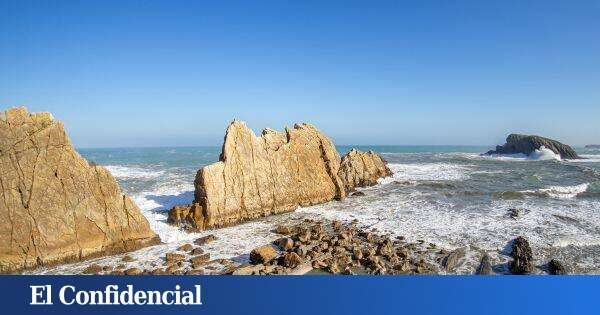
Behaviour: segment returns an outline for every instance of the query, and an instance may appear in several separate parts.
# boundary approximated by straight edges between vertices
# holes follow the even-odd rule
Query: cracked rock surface
[[[91,257],[128,251],[159,242],[158,237],[150,228],[147,220],[129,197],[123,195],[111,174],[103,167],[90,164],[74,150],[61,122],[55,121],[50,113],[30,113],[24,108],[14,108],[0,113],[0,272],[7,273],[40,266],[80,260]]]
[[[380,178],[391,174],[384,160],[373,152],[364,153],[354,150],[342,159],[331,140],[310,124],[297,124],[291,129],[286,128],[283,133],[266,128],[259,137],[241,121],[232,121],[227,130],[219,162],[202,168],[197,174],[195,182],[195,200],[193,205],[175,207],[170,212],[169,219],[170,223],[181,224],[192,230],[203,230],[224,227],[265,216],[293,211],[300,206],[309,206],[343,198],[355,187],[373,185]]]

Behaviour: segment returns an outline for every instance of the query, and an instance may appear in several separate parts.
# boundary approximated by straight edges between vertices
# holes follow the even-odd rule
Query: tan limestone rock
[[[387,162],[376,153],[372,151],[363,152],[353,149],[342,157],[339,175],[345,184],[345,188],[348,193],[358,187],[372,186],[377,184],[378,179],[392,175],[392,173],[387,166]]]
[[[116,181],[106,169],[100,166],[91,165],[74,150],[61,122],[55,121],[49,113],[30,114],[25,108],[14,108],[0,114],[0,272],[4,273],[69,261],[76,261],[95,256],[129,251],[158,242],[158,237],[152,232],[146,219],[129,197],[122,194]]]

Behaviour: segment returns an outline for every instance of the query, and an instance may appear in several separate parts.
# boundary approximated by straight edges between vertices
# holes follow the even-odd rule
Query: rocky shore
[[[273,242],[257,247],[248,254],[246,263],[240,263],[230,259],[211,259],[210,254],[203,249],[217,238],[213,234],[199,238],[192,243],[182,245],[175,251],[167,253],[159,263],[150,268],[127,267],[127,263],[134,261],[130,256],[124,256],[121,263],[110,265],[90,264],[82,274],[135,275],[232,275],[236,276],[257,275],[425,275],[455,274],[464,263],[468,255],[479,255],[479,264],[472,274],[479,275],[495,275],[512,274],[516,275],[539,274],[563,275],[568,273],[567,268],[558,260],[552,259],[546,264],[539,266],[533,265],[534,257],[528,241],[522,237],[518,237],[508,244],[510,260],[506,263],[494,260],[487,252],[467,247],[450,250],[422,241],[408,242],[401,236],[393,238],[359,226],[358,222],[343,223],[338,221],[317,221],[306,219],[278,226],[274,232],[281,236]]]

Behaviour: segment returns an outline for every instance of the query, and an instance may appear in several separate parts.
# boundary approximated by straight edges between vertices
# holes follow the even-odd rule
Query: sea
[[[161,265],[165,254],[204,235],[213,234],[219,239],[203,248],[214,258],[227,258],[239,263],[248,262],[248,254],[253,248],[270,242],[279,237],[271,231],[279,224],[298,219],[358,221],[361,226],[392,236],[403,236],[407,241],[432,243],[446,250],[466,248],[467,254],[451,274],[473,274],[482,254],[487,253],[491,256],[497,273],[507,273],[511,239],[521,235],[529,239],[537,265],[542,266],[550,259],[560,259],[574,274],[600,274],[600,149],[575,148],[583,160],[563,160],[551,151],[543,149],[529,156],[519,155],[485,156],[481,154],[493,147],[461,146],[354,146],[361,150],[375,150],[387,160],[393,176],[381,179],[376,186],[360,189],[365,195],[298,209],[293,213],[268,217],[232,227],[200,233],[188,233],[166,222],[168,210],[175,205],[190,203],[193,199],[193,183],[196,173],[201,167],[218,161],[221,147],[186,147],[77,149],[85,158],[107,168],[117,180],[125,194],[130,195],[164,243],[128,254],[135,259],[126,266],[148,269]],[[29,271],[36,274],[76,274],[92,263],[107,265],[123,264],[121,254],[92,260]],[[341,155],[349,150],[350,146],[338,146]]]

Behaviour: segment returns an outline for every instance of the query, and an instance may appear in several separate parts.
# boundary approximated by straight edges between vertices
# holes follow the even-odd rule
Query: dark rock
[[[185,272],[185,275],[204,275],[204,271],[200,269],[191,269],[193,270],[189,270]]]
[[[574,150],[569,146],[561,143],[555,140],[533,135],[528,135],[512,134],[507,137],[506,142],[503,146],[497,146],[495,150],[488,151],[486,154],[513,154],[520,153],[529,155],[536,150],[539,150],[542,146],[553,151],[555,153],[560,155],[562,159],[578,159],[580,158]]]
[[[189,253],[194,256],[195,256],[199,255],[204,254],[204,250],[201,248],[195,248]]]
[[[552,259],[548,264],[548,270],[549,274],[554,275],[565,275],[567,274],[566,269],[561,262],[555,259]]]
[[[477,269],[475,274],[478,275],[492,275],[493,273],[491,259],[490,257],[487,253],[482,256],[480,263]]]
[[[284,256],[283,263],[284,266],[290,268],[295,268],[302,263],[302,258],[297,254],[293,252],[291,253],[289,253]]]
[[[357,191],[353,193],[350,195],[355,197],[358,196],[363,196],[367,195],[363,192],[361,191]]]
[[[125,255],[121,260],[124,262],[131,262],[135,261],[135,259],[128,255]]]
[[[444,257],[442,261],[442,265],[445,269],[447,271],[452,271],[459,265],[459,261],[466,256],[466,249],[464,246],[463,248],[459,248],[451,252],[445,257]]]
[[[516,208],[512,208],[508,210],[508,216],[513,219],[517,219],[521,214],[521,209]]]
[[[216,236],[211,234],[212,235],[209,235],[196,239],[194,243],[201,246],[212,242],[216,240],[217,240],[217,238]]]
[[[528,241],[523,237],[520,236],[513,241],[511,254],[513,261],[509,265],[509,270],[512,272],[510,273],[519,275],[528,274],[532,273],[534,269],[533,259],[533,255]]]

